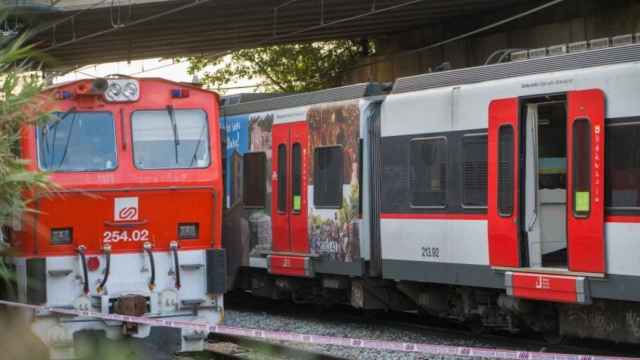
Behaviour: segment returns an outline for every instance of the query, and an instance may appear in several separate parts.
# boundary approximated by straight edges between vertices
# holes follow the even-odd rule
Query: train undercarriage
[[[595,298],[591,304],[566,304],[527,300],[508,296],[504,290],[400,281],[358,278],[330,275],[310,279],[272,275],[263,270],[245,269],[236,280],[236,289],[247,291],[254,296],[278,300],[288,300],[298,303],[321,305],[346,305],[365,310],[410,311],[433,318],[439,318],[464,325],[473,331],[497,331],[513,333],[534,332],[541,335],[550,343],[559,343],[565,338],[583,338],[631,344],[640,344],[640,304],[630,302]]]

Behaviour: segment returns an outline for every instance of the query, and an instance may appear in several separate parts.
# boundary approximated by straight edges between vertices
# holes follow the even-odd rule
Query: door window
[[[285,144],[280,144],[278,147],[278,200],[278,211],[282,212],[286,212],[287,182],[287,150]]]
[[[513,214],[514,200],[514,128],[510,125],[504,125],[499,128],[498,171],[498,209],[501,216],[509,217]]]
[[[292,148],[292,208],[294,212],[301,212],[302,190],[302,148],[300,143],[295,143]]]
[[[591,183],[590,169],[591,149],[591,127],[588,119],[576,119],[573,124],[573,206],[575,215],[581,217],[586,217],[590,214]]]

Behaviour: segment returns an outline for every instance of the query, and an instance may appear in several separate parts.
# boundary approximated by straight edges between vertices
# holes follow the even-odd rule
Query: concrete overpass
[[[476,25],[475,19],[485,19],[495,14],[509,14],[546,2],[542,0],[179,0],[4,0],[5,5],[17,10],[24,25],[34,28],[36,32],[34,39],[38,46],[57,59],[57,67],[70,68],[87,64],[155,57],[167,57],[206,54],[216,54],[233,49],[289,42],[387,36],[438,24],[449,24],[452,28],[464,24]]]

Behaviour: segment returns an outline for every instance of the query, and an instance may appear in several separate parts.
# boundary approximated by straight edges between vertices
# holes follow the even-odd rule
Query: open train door
[[[568,266],[570,271],[578,272],[599,273],[605,273],[604,212],[604,190],[605,110],[605,98],[602,90],[590,90],[569,92],[567,96],[568,100],[567,145],[568,168],[567,175],[568,194],[567,199]]]
[[[489,109],[488,145],[488,158],[489,162],[488,177],[489,184],[488,209],[488,233],[490,266],[495,267],[521,267],[520,249],[521,243],[520,220],[518,195],[519,191],[519,164],[520,160],[519,143],[519,100],[514,98],[491,101]]]

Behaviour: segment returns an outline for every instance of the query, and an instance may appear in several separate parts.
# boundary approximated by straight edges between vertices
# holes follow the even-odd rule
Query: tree
[[[371,45],[369,41],[337,40],[337,41],[276,45],[251,49],[235,50],[230,55],[213,58],[209,58],[204,56],[188,58],[190,74],[199,76],[204,84],[215,89],[220,89],[229,84],[241,80],[256,80],[259,84],[258,89],[270,92],[280,92],[289,93],[318,90],[342,85],[343,73],[358,63],[360,59],[369,55]]]
[[[48,99],[41,95],[42,85],[38,77],[31,73],[33,62],[42,58],[35,52],[32,45],[25,45],[29,35],[25,34],[13,40],[3,43],[0,49],[0,230],[13,224],[28,208],[28,201],[23,195],[29,191],[47,190],[51,188],[51,184],[45,173],[27,170],[27,161],[20,157],[19,145],[21,132],[24,125],[43,121],[49,116],[45,109]],[[11,276],[0,258],[0,279],[7,280]],[[7,14],[0,12],[0,23],[7,18]]]

